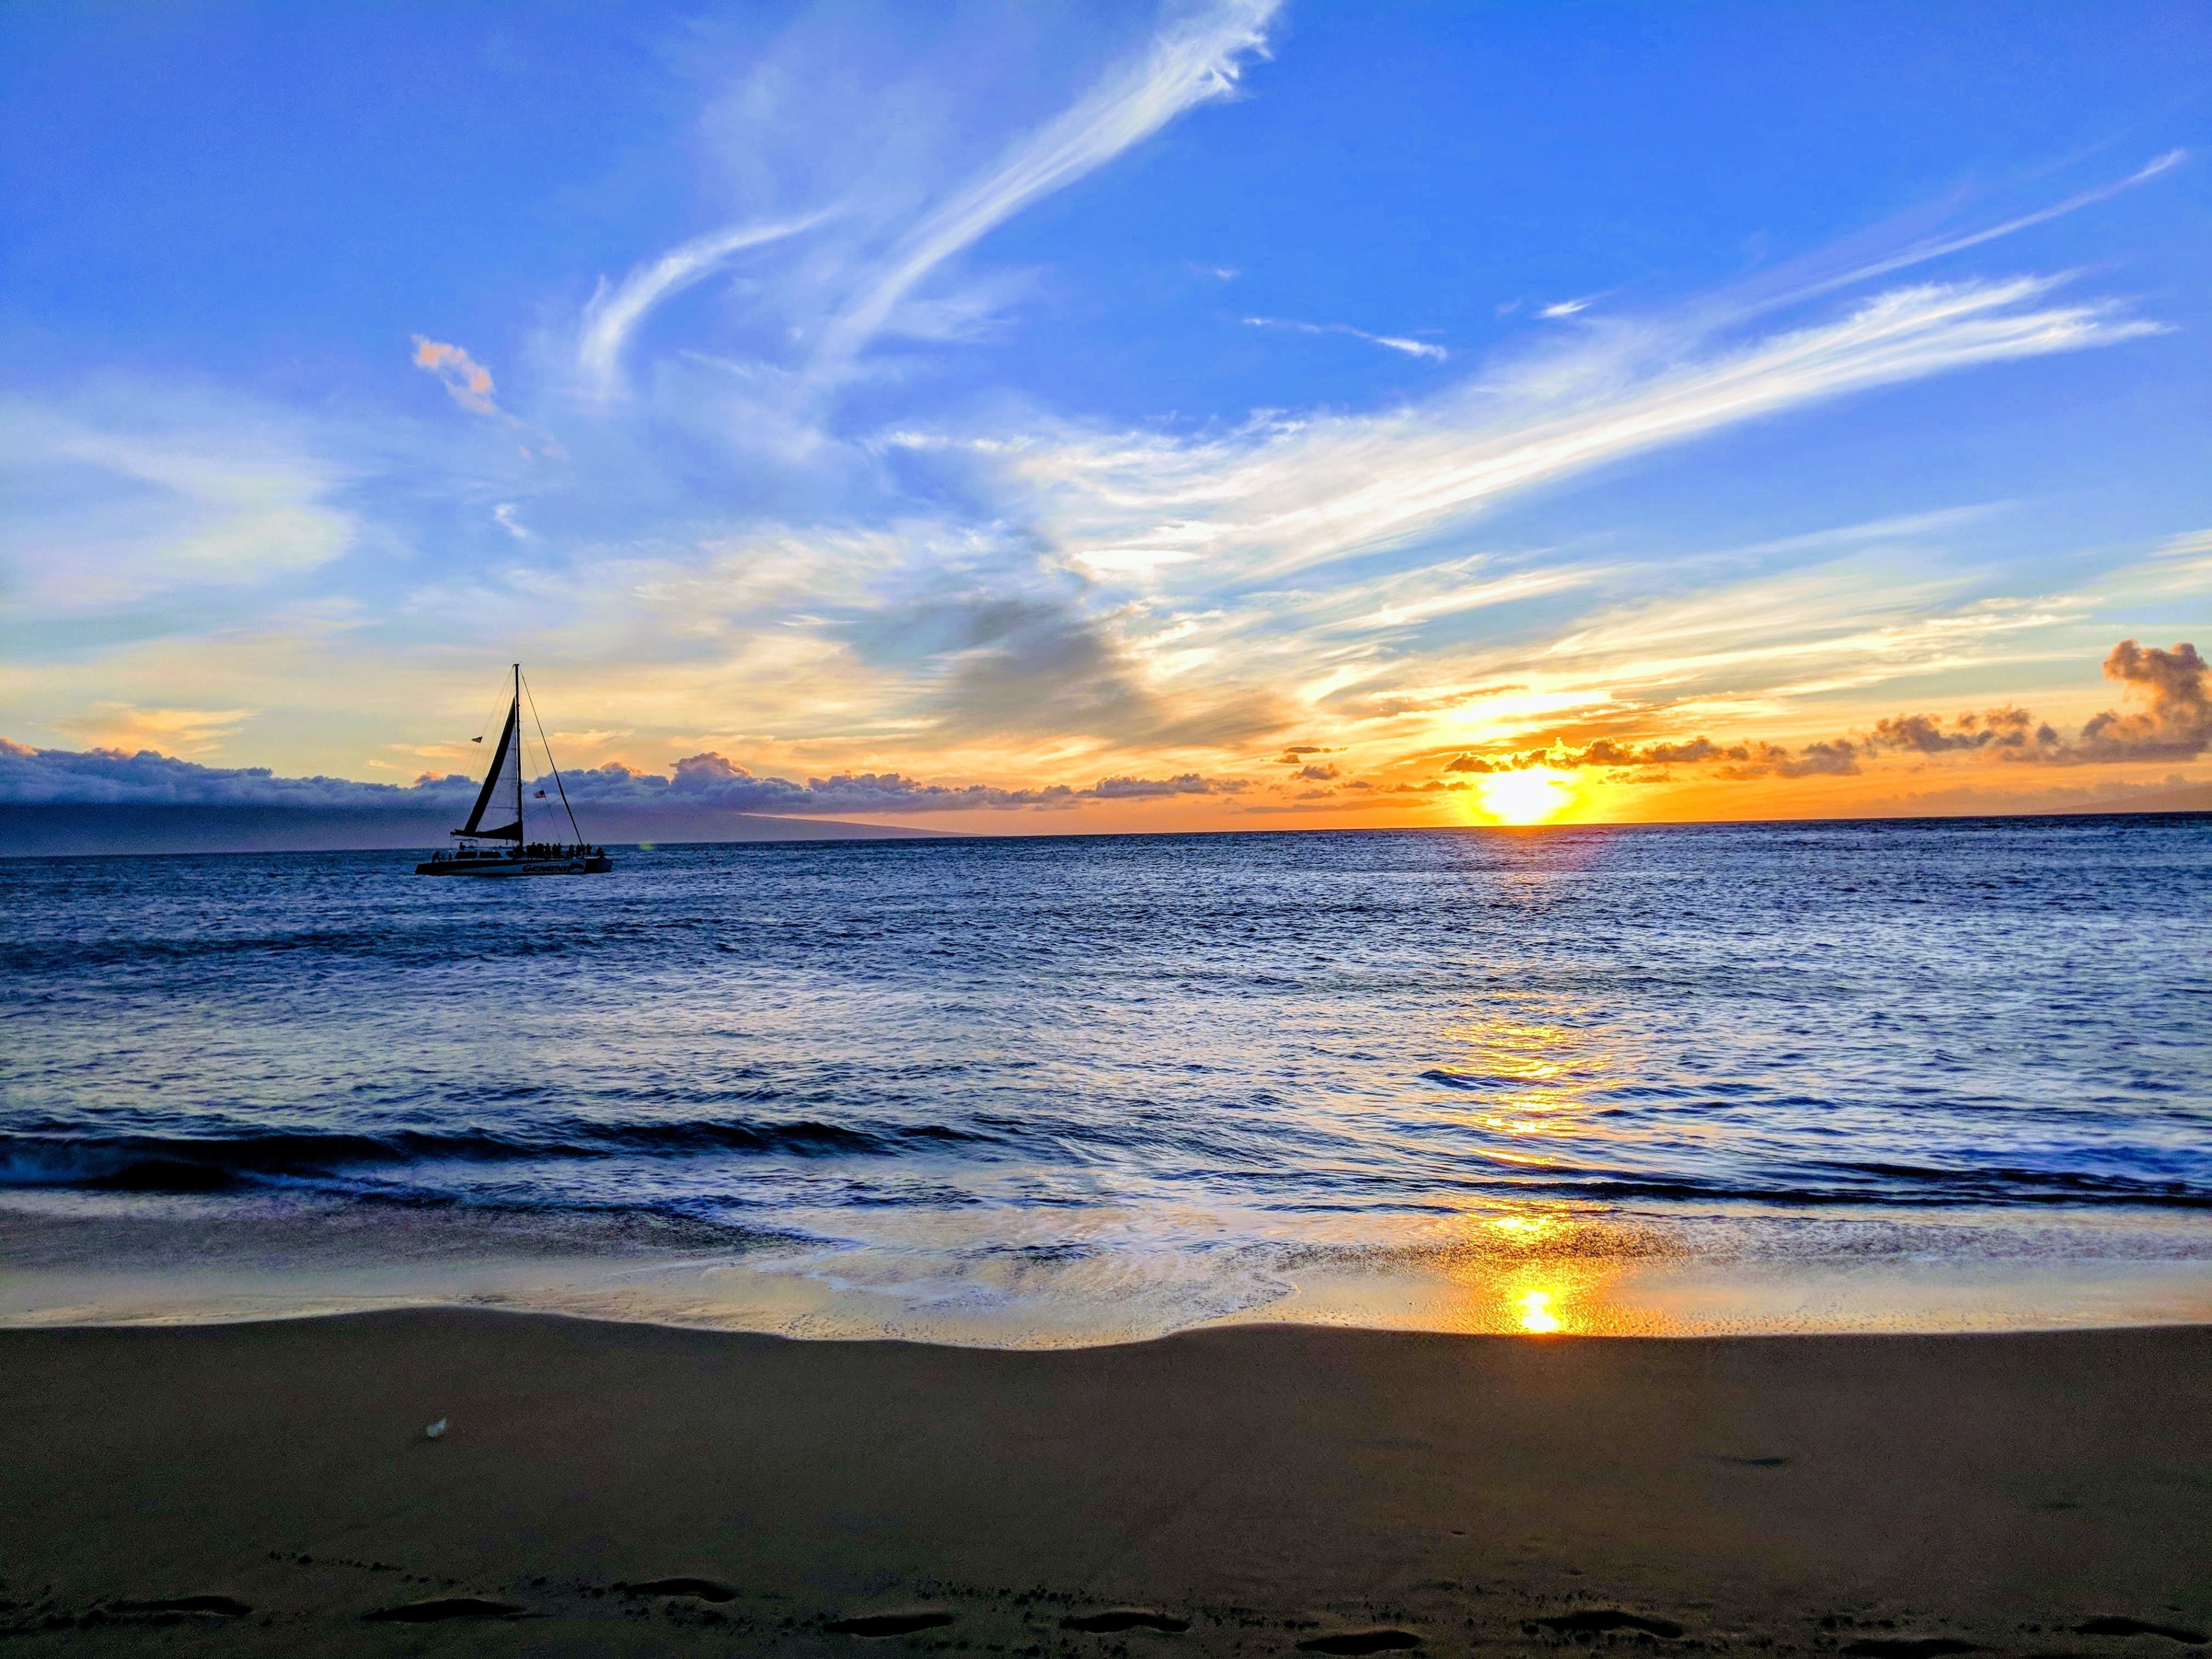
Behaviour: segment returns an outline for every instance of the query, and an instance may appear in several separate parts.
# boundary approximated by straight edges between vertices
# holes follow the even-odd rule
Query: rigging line
[[[553,773],[562,805],[569,817],[577,844],[581,845],[580,830],[575,821],[557,765],[554,761],[534,701],[525,678],[523,684],[525,693],[529,701],[533,718],[540,734],[541,744],[544,749],[550,768]]]
[[[480,723],[479,732],[471,741],[480,744],[488,732],[491,720],[496,717],[496,703],[489,713],[483,721]]]

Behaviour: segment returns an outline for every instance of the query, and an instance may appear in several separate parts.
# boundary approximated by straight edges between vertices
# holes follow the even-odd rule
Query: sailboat
[[[584,844],[548,744],[545,755],[575,840],[570,842],[530,842],[525,833],[525,761],[520,718],[525,692],[519,664],[514,665],[514,693],[504,726],[466,825],[449,832],[461,842],[455,850],[439,852],[415,867],[417,875],[503,877],[602,873],[613,868],[604,848]],[[512,772],[514,794],[514,822],[501,827],[483,827],[503,770]],[[545,743],[541,722],[539,728],[541,744]]]

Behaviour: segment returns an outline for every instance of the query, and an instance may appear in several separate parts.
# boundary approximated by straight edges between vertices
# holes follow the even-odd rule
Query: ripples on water
[[[130,1265],[150,1307],[181,1264],[216,1274],[250,1263],[264,1305],[286,1272],[333,1295],[453,1294],[795,1328],[921,1329],[1008,1339],[1155,1329],[1241,1311],[1535,1328],[1558,1324],[1657,1328],[1913,1321],[1913,1263],[2031,1281],[1996,1297],[2014,1320],[2100,1316],[2072,1264],[2136,1263],[2121,1277],[2199,1295],[2212,1252],[2212,820],[2204,817],[723,846],[629,853],[611,878],[485,884],[417,879],[394,854],[15,861],[0,941],[0,1170],[10,1254],[68,1284]],[[1788,1316],[1741,1288],[1792,1263]],[[569,1264],[495,1281],[465,1266],[495,1258]],[[1644,1284],[1644,1315],[1592,1279]],[[0,1314],[59,1316],[37,1292]]]

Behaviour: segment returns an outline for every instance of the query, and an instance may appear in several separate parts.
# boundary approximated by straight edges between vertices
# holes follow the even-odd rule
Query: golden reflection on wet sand
[[[1228,1322],[1280,1321],[1522,1337],[1673,1336],[1784,1331],[2003,1330],[2212,1320],[2212,1273],[2201,1259],[2056,1262],[2035,1259],[1966,1261],[1893,1255],[1758,1261],[1700,1250],[1685,1234],[1581,1206],[1552,1204],[1463,1215],[1425,1227],[1421,1237],[1355,1261],[1305,1266],[1287,1297]]]
[[[1552,1309],[1552,1293],[1542,1291],[1528,1291],[1522,1296],[1521,1325],[1524,1330],[1533,1334],[1544,1334],[1557,1333],[1562,1328],[1560,1318]]]
[[[1476,1334],[1589,1334],[1621,1330],[1641,1322],[1609,1291],[1623,1269],[1618,1261],[1552,1256],[1539,1250],[1530,1259],[1516,1261],[1487,1253],[1450,1261],[1444,1272],[1458,1305],[1453,1328]]]
[[[1653,1291],[1651,1268],[1673,1265],[1680,1247],[1639,1226],[1553,1203],[1463,1215],[1431,1228],[1425,1239],[1354,1266],[1315,1266],[1300,1273],[1292,1297],[1261,1316],[1389,1325],[1487,1334],[1566,1335],[1670,1334],[1686,1328]]]

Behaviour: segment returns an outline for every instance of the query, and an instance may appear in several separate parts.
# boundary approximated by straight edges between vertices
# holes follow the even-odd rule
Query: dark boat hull
[[[602,854],[562,857],[501,857],[435,859],[416,865],[416,874],[489,878],[512,878],[531,876],[573,875],[610,872],[612,860]]]

